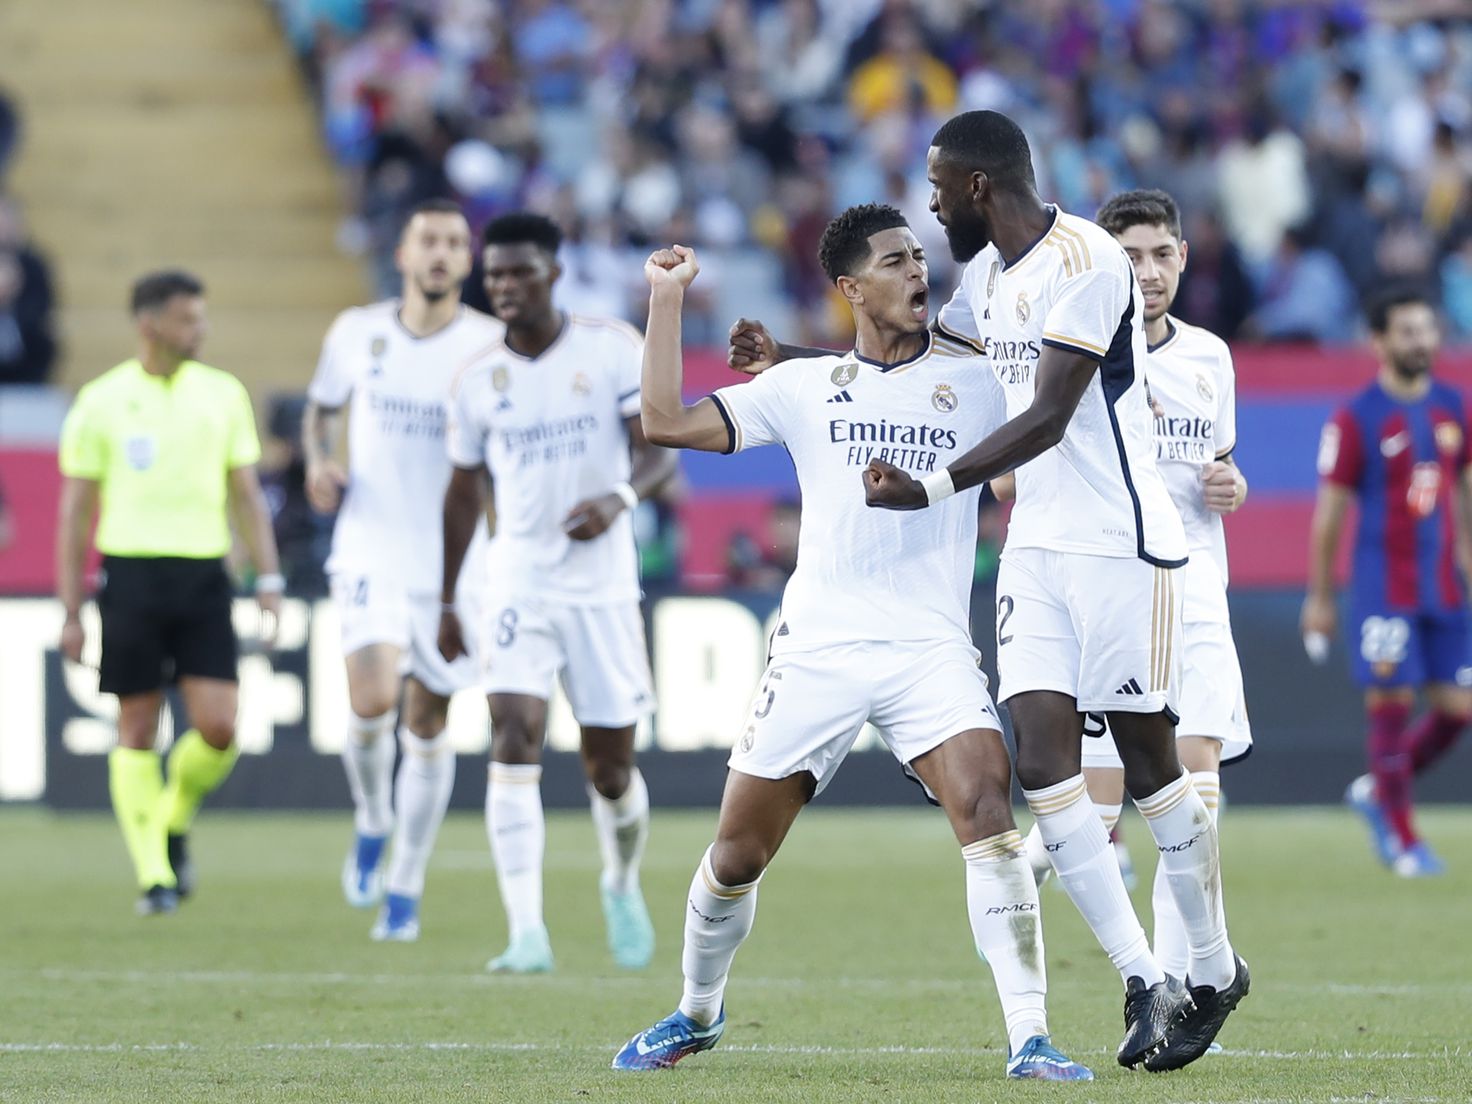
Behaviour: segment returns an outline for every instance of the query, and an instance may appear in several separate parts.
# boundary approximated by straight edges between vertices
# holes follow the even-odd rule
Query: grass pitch
[[[1005,1042],[990,976],[973,952],[962,898],[963,866],[942,816],[932,811],[808,811],[764,883],[755,932],[736,959],[724,1043],[665,1074],[617,1074],[606,1068],[618,1044],[675,1006],[684,890],[713,825],[713,814],[657,813],[644,882],[661,940],[653,968],[636,976],[615,971],[604,948],[592,830],[586,815],[554,815],[549,821],[547,907],[559,972],[547,978],[496,978],[481,973],[485,959],[503,948],[505,931],[480,820],[460,814],[447,822],[431,869],[419,944],[378,946],[366,938],[372,917],[344,906],[336,883],[350,822],[342,816],[202,815],[193,841],[202,888],[175,918],[135,919],[121,842],[109,818],[0,810],[5,879],[0,923],[0,1101],[408,1102],[673,1101],[1174,1101],[1465,1101],[1472,1097],[1472,947],[1472,811],[1429,811],[1422,824],[1453,870],[1442,880],[1403,883],[1372,865],[1359,825],[1339,811],[1225,813],[1228,908],[1235,943],[1253,965],[1254,990],[1222,1035],[1227,1051],[1172,1076],[1126,1072],[1112,1062],[1121,1027],[1119,982],[1064,895],[1050,886],[1044,894],[1054,1040],[1099,1074],[1093,1085],[1015,1085],[1002,1080]],[[1126,821],[1136,857],[1146,858],[1148,836],[1138,820]]]

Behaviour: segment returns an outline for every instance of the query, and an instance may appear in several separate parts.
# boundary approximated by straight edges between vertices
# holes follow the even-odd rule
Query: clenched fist
[[[922,509],[929,505],[928,497],[922,484],[900,468],[881,460],[876,459],[871,461],[863,476],[867,506],[898,510],[911,510]]]
[[[694,250],[680,245],[675,245],[668,249],[655,250],[650,256],[644,267],[646,278],[653,288],[664,286],[677,286],[682,289],[689,286],[699,271],[699,265]]]

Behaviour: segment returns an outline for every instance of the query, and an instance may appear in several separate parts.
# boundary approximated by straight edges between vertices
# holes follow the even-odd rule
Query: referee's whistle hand
[[[334,460],[329,459],[309,464],[306,472],[305,487],[308,500],[314,509],[322,513],[332,513],[339,507],[343,490],[347,484],[347,476],[341,465]]]
[[[74,663],[81,663],[85,642],[85,632],[79,618],[74,615],[69,615],[63,625],[59,644],[62,655],[68,660]]]
[[[438,650],[447,661],[451,662],[468,653],[464,644],[461,626],[457,614],[451,610],[445,609],[441,613],[437,637]]]

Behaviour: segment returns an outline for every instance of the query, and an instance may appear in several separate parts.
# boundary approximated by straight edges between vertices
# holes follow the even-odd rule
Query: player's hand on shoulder
[[[603,534],[626,506],[617,494],[609,493],[577,504],[563,521],[563,530],[570,539],[577,541],[589,541]]]
[[[928,497],[920,482],[901,469],[885,461],[874,459],[863,473],[866,501],[867,506],[899,510],[911,510],[925,508],[928,504]]]
[[[761,321],[741,318],[730,328],[727,364],[733,369],[744,374],[757,375],[776,364],[781,358],[779,344]]]
[[[331,458],[309,464],[306,471],[305,488],[309,502],[314,509],[322,513],[330,513],[336,510],[340,503],[343,491],[347,485],[347,476],[341,465]]]
[[[1203,468],[1203,490],[1205,503],[1211,511],[1222,514],[1234,512],[1241,504],[1245,484],[1238,470],[1234,465],[1214,460]]]
[[[437,634],[437,648],[446,661],[451,662],[467,654],[460,622],[457,613],[452,609],[442,606]]]
[[[85,646],[85,633],[79,617],[73,615],[66,618],[62,628],[59,645],[62,655],[68,660],[74,663],[81,663],[83,651]]]
[[[666,249],[658,249],[651,254],[645,265],[645,275],[651,286],[676,285],[682,288],[689,286],[699,271],[699,264],[693,249],[678,244]]]

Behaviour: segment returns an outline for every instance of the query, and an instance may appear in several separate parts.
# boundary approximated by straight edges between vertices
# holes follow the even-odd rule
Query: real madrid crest
[[[835,386],[844,387],[853,382],[858,373],[858,365],[853,362],[846,362],[837,366],[833,371],[830,377],[831,381]]]
[[[1463,435],[1461,429],[1456,423],[1449,421],[1442,421],[1436,424],[1434,432],[1435,441],[1439,450],[1447,454],[1456,453],[1460,448],[1463,441]]]
[[[1212,402],[1214,399],[1214,391],[1210,383],[1203,374],[1198,374],[1196,378],[1196,390],[1201,399],[1206,402]]]
[[[937,385],[932,395],[931,400],[933,407],[939,412],[948,414],[956,410],[959,404],[958,396],[949,384],[942,383]]]
[[[1026,326],[1030,318],[1030,307],[1026,292],[1019,292],[1016,307],[1016,317],[1019,326]]]
[[[497,367],[493,370],[492,377],[492,385],[495,391],[500,392],[505,392],[510,387],[510,374],[508,369],[503,365]]]
[[[590,394],[592,390],[592,383],[586,373],[579,371],[574,377],[572,383],[572,391],[577,395],[582,396],[586,396]]]

